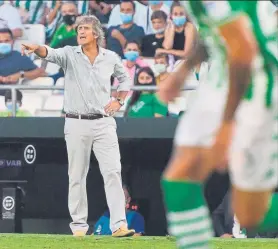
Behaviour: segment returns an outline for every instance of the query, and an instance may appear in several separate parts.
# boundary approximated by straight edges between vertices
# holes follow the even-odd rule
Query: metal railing
[[[11,90],[12,102],[12,116],[15,117],[16,117],[16,90],[64,90],[64,87],[50,86],[39,86],[21,85],[0,85],[0,90]],[[159,88],[156,86],[132,86],[130,90],[135,91],[155,91]],[[187,91],[194,90],[197,88],[188,86],[183,88],[182,87],[181,91]],[[117,87],[111,87],[111,90],[117,90]]]

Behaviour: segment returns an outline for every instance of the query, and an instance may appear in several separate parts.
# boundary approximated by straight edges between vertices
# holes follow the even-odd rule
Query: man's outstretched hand
[[[29,55],[35,52],[39,47],[39,45],[29,44],[22,44],[21,47],[21,53],[22,57],[24,55]]]

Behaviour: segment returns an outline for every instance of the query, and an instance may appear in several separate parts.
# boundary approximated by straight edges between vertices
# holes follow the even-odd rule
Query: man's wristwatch
[[[118,98],[117,99],[117,100],[122,107],[124,105],[124,101],[122,99]]]

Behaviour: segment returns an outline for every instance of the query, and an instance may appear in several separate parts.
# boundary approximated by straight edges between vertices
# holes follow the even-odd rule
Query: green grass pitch
[[[84,238],[75,238],[71,236],[57,235],[42,235],[20,234],[0,234],[0,249],[175,249],[175,240],[171,237],[146,237],[120,238],[113,238],[109,236],[87,236]],[[213,239],[211,243],[212,249],[278,249],[278,239]]]

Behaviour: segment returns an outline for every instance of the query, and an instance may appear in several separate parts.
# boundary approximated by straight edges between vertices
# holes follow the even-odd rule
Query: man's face
[[[7,43],[13,45],[13,40],[10,34],[8,33],[0,33],[0,43]]]
[[[61,8],[61,12],[62,16],[69,15],[77,15],[77,9],[75,5],[71,3],[64,3]]]
[[[129,2],[122,2],[120,6],[120,12],[126,14],[130,14],[134,15],[134,13],[133,4]]]
[[[96,41],[97,38],[96,35],[93,30],[92,24],[82,24],[77,27],[77,40],[79,45],[85,45]]]
[[[166,22],[162,19],[153,19],[152,22],[153,29],[156,30],[165,29],[166,27]]]
[[[12,52],[13,46],[13,41],[11,35],[8,33],[0,33],[0,55],[2,59],[5,55],[11,54],[10,53]]]

